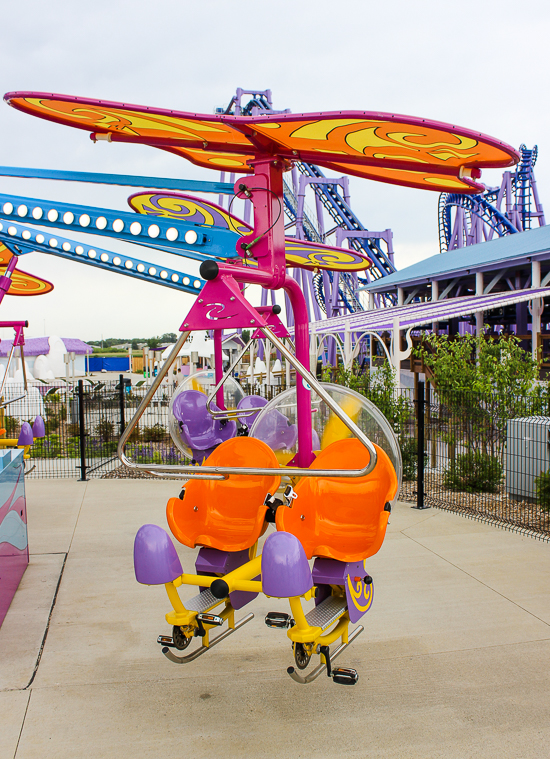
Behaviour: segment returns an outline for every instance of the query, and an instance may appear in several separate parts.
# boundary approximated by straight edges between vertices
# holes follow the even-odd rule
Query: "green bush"
[[[499,458],[480,451],[472,451],[457,455],[455,459],[450,462],[449,468],[445,471],[443,483],[448,490],[472,493],[479,492],[497,493],[503,477],[502,467]]]
[[[166,435],[166,431],[162,424],[158,423],[152,426],[144,426],[142,436],[143,441],[148,442],[160,442],[164,440]]]
[[[6,415],[4,418],[4,427],[6,431],[8,437],[13,436],[19,431],[20,424],[18,419],[14,417]]]
[[[534,481],[538,505],[545,511],[550,511],[550,469],[549,471],[543,472],[536,476]]]
[[[109,442],[113,438],[115,426],[114,423],[106,419],[102,419],[98,424],[95,431],[99,436],[103,442]]]
[[[56,431],[59,427],[59,421],[54,413],[46,419],[45,424],[45,431],[47,435],[57,432]]]
[[[417,476],[418,466],[418,441],[414,438],[410,438],[401,443],[401,451],[403,470],[403,480],[415,480]]]

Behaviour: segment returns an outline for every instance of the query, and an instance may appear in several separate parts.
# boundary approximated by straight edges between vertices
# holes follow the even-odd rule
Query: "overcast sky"
[[[514,146],[539,144],[536,172],[542,202],[550,206],[549,67],[548,63],[549,13],[547,2],[516,3],[509,0],[461,0],[460,4],[428,0],[373,3],[366,0],[231,0],[174,1],[98,0],[89,3],[60,0],[23,0],[3,6],[0,57],[0,89],[46,91],[206,113],[228,103],[237,86],[273,90],[274,107],[299,112],[348,109],[381,110],[450,122],[489,134]],[[29,318],[31,335],[53,334],[90,339],[112,336],[152,335],[179,329],[193,297],[35,252],[23,257],[20,267],[54,282],[55,292],[38,298],[5,298],[1,318]],[[88,133],[39,120],[0,104],[0,161],[1,165],[183,177],[214,180],[219,176],[165,152],[143,146],[91,142]],[[393,229],[398,269],[438,252],[437,194],[351,178],[352,207],[369,230]],[[0,178],[0,192],[77,202],[126,210],[131,189]],[[500,173],[484,172],[482,182],[499,184]],[[155,262],[155,254],[138,247],[134,255]],[[102,247],[115,247],[103,238]]]

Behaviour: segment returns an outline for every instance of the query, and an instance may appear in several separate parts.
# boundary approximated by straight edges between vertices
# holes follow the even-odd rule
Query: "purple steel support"
[[[308,291],[312,309],[313,309],[313,316],[315,321],[322,319],[322,315],[320,307],[315,296],[314,286],[313,281],[313,273],[308,270],[303,271],[303,279],[307,284]]]

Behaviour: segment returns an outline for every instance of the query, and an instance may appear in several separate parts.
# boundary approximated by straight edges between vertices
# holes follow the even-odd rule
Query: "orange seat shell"
[[[382,544],[385,535],[389,514],[383,507],[396,496],[398,485],[395,470],[387,454],[379,446],[375,446],[377,451],[377,464],[369,475],[358,478],[302,478],[295,488],[297,497],[293,502],[292,509],[280,507],[276,514],[276,525],[278,530],[292,533],[301,541],[309,560],[313,557],[325,557],[347,562],[360,561],[376,553]],[[310,469],[360,469],[366,466],[370,457],[367,449],[355,437],[336,441],[323,450],[311,465]]]
[[[180,542],[192,548],[199,545],[226,551],[239,551],[252,547],[265,529],[265,515],[267,508],[264,504],[267,492],[274,494],[280,484],[280,475],[231,475],[225,480],[191,480],[186,484],[184,499],[172,498],[167,503],[167,520],[174,537]],[[207,466],[225,466],[269,468],[279,469],[279,464],[274,453],[266,444],[256,438],[238,437],[226,441],[219,445],[203,464]]]

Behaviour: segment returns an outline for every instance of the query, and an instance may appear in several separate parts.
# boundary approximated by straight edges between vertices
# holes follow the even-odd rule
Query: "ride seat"
[[[280,484],[281,476],[275,475],[230,475],[226,480],[190,480],[186,485],[183,499],[171,498],[167,505],[167,520],[174,537],[180,542],[192,548],[198,545],[231,552],[247,549],[253,546],[265,528],[265,516],[267,509],[264,502],[268,493],[275,493]],[[224,466],[270,468],[279,469],[279,464],[272,450],[262,441],[247,437],[238,437],[223,442],[211,453],[203,466]]]
[[[237,427],[235,421],[231,420],[214,419],[207,408],[207,397],[204,393],[194,390],[185,390],[176,397],[172,409],[172,413],[179,423],[181,438],[192,451],[195,459],[200,465],[216,446],[236,435]],[[220,410],[216,404],[211,404],[212,411],[219,412]]]
[[[322,557],[347,562],[361,561],[377,552],[382,545],[390,513],[383,507],[397,495],[398,482],[395,470],[387,454],[379,446],[375,446],[378,458],[374,470],[367,476],[356,478],[303,477],[294,488],[297,498],[293,501],[292,508],[278,507],[276,514],[276,530],[290,532],[297,537],[303,545],[307,558]],[[310,469],[363,469],[370,459],[369,451],[355,438],[335,441],[322,451],[311,465]]]

